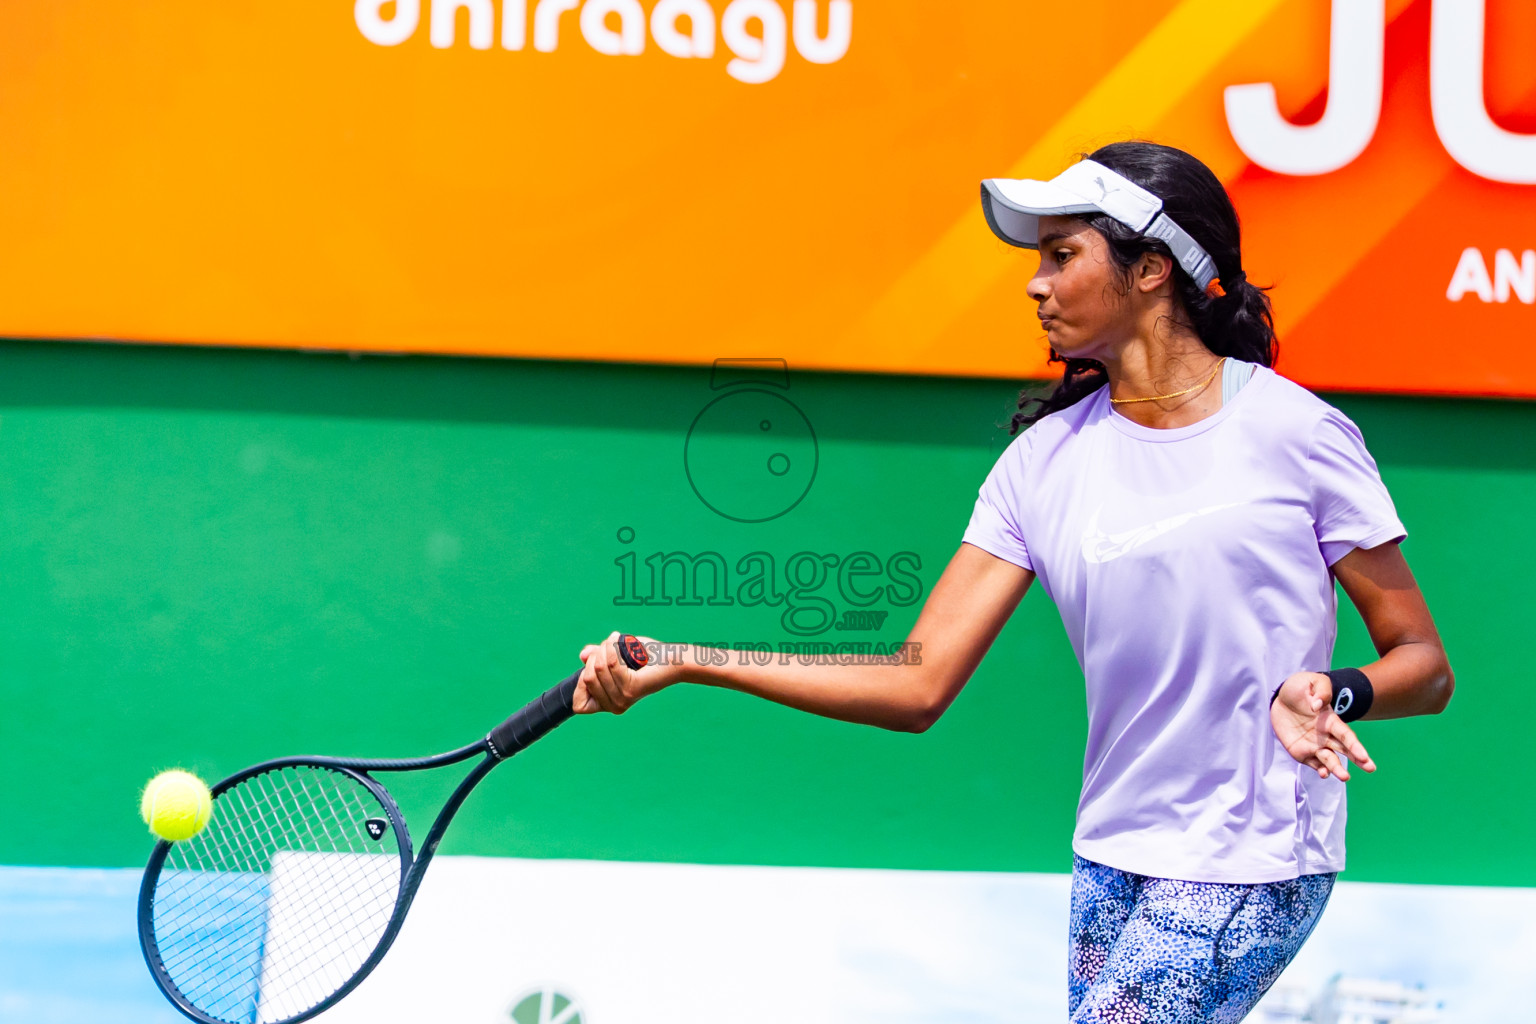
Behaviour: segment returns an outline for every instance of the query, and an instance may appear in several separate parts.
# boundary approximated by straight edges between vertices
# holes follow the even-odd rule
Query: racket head
[[[137,923],[144,955],[157,984],[182,1013],[205,1024],[291,1024],[315,1016],[351,991],[382,958],[403,920],[414,853],[404,819],[390,794],[372,777],[341,762],[322,759],[288,759],[256,765],[215,785],[209,825],[188,840],[157,843],[142,882]]]

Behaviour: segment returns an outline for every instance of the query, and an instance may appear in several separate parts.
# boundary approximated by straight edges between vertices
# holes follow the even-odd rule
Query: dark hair
[[[1278,354],[1270,303],[1264,289],[1249,283],[1242,268],[1239,219],[1224,186],[1207,166],[1183,150],[1148,142],[1130,141],[1108,144],[1087,156],[1162,198],[1165,212],[1209,253],[1216,267],[1223,294],[1214,297],[1201,289],[1183,268],[1175,263],[1174,276],[1177,299],[1197,336],[1213,353],[1272,367]],[[1052,348],[1049,362],[1065,364],[1063,377],[1050,394],[1042,397],[1028,389],[1020,393],[1017,412],[1012,418],[1012,433],[1082,399],[1107,382],[1107,371],[1098,360],[1064,358]],[[1125,275],[1142,255],[1152,251],[1173,258],[1167,243],[1138,233],[1111,217],[1098,212],[1082,215],[1082,219],[1106,238],[1113,261]]]

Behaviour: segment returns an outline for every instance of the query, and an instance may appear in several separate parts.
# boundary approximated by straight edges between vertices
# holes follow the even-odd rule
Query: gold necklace
[[[1159,401],[1179,397],[1194,392],[1201,391],[1210,384],[1228,357],[1222,357],[1216,364],[1212,371],[1201,383],[1182,390],[1163,395],[1135,398],[1110,398],[1111,404],[1123,404],[1153,401]]]

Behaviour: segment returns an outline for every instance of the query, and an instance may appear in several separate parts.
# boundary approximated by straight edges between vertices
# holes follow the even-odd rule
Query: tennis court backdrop
[[[1361,424],[1411,533],[1405,548],[1443,628],[1460,687],[1446,716],[1365,727],[1381,772],[1351,784],[1350,866],[1323,926],[1264,1012],[1274,1022],[1376,999],[1445,1022],[1523,1020],[1536,1000],[1536,811],[1527,785],[1530,512],[1536,501],[1536,292],[1535,71],[1536,8],[1515,2],[989,3],[957,7],[766,1],[152,4],[13,1],[0,6],[0,335],[0,383],[0,747],[9,776],[0,796],[0,1022],[173,1021],[137,959],[131,904],[149,841],[135,814],[138,786],[171,765],[215,778],[276,753],[419,754],[460,744],[572,669],[579,646],[615,627],[673,639],[768,645],[900,641],[957,543],[980,481],[1005,444],[1014,380],[1046,372],[1023,289],[1033,258],[994,241],[975,208],[980,177],[1054,173],[1076,152],[1131,134],[1187,145],[1215,166],[1240,203],[1252,277],[1276,282],[1284,372],[1322,391]],[[1061,1017],[1068,843],[1084,745],[1081,677],[1050,604],[1028,598],[964,694],[930,734],[903,737],[810,718],[726,693],[678,688],[622,717],[575,720],[481,786],[460,816],[392,957],[333,1019],[391,1021],[1015,1021]],[[781,425],[790,473],[763,474],[762,421]],[[1345,606],[1338,663],[1368,660],[1369,639]],[[737,600],[745,578],[767,569],[784,600],[773,606]],[[401,794],[408,814],[444,795],[429,781]]]
[[[1069,4],[996,0],[937,8],[911,0],[267,0],[238,4],[13,0],[0,7],[0,226],[0,334],[693,363],[742,352],[778,354],[800,368],[1018,377],[1043,370],[1044,343],[1021,338],[1020,298],[1033,261],[991,237],[976,209],[982,177],[1053,176],[1076,153],[1127,135],[1156,138],[1199,153],[1231,188],[1244,218],[1249,279],[1276,284],[1291,374],[1317,388],[1536,396],[1536,354],[1524,339],[1536,319],[1536,62],[1536,7],[1521,0],[1083,0]]]

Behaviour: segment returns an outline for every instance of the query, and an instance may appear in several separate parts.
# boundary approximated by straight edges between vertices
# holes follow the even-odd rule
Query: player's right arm
[[[658,645],[663,655],[636,672],[621,662],[614,643],[617,634],[580,652],[584,665],[574,699],[574,711],[622,713],[641,698],[676,683],[688,682],[732,689],[826,717],[901,731],[922,732],[935,722],[963,688],[1034,579],[1034,573],[970,544],[962,544],[931,592],[907,640],[907,653],[841,665],[835,656],[774,658],[769,665],[747,664],[733,651],[722,658],[686,645]]]

